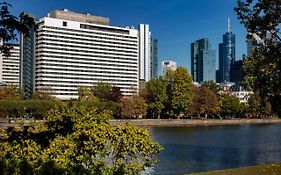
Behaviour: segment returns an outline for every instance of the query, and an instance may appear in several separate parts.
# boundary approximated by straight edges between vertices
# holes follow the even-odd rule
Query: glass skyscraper
[[[219,63],[220,81],[218,82],[230,82],[230,66],[233,62],[234,63],[236,55],[235,54],[235,34],[230,31],[230,21],[228,18],[228,30],[223,36],[223,43],[219,44]]]
[[[203,38],[191,44],[191,72],[193,79],[194,82],[200,82],[212,80],[215,81],[216,79],[216,61],[215,50],[211,50],[211,44],[207,38]]]

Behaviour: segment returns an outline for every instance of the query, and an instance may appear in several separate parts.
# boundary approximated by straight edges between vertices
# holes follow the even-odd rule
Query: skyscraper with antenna
[[[219,80],[220,81],[216,80],[221,83],[227,82],[230,82],[230,66],[235,60],[235,34],[232,32],[231,31],[230,18],[228,17],[227,31],[223,36],[223,42],[219,44],[219,68],[218,73]]]

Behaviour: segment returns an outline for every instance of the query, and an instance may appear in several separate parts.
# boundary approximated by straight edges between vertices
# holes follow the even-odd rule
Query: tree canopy
[[[244,82],[245,87],[251,90],[260,95],[261,98],[267,98],[273,104],[272,106],[275,112],[276,112],[281,116],[281,56],[280,58],[281,52],[280,25],[281,19],[281,5],[280,0],[259,0],[255,1],[251,0],[237,0],[238,4],[235,10],[237,13],[238,18],[248,31],[248,39],[253,43],[254,47],[244,62],[243,68],[245,72],[246,76]]]
[[[30,17],[29,15],[25,13],[21,13],[20,16],[20,20],[15,16],[11,14],[9,9],[11,6],[9,3],[5,2],[1,3],[0,4],[0,39],[1,37],[3,43],[7,43],[14,40],[18,40],[17,37],[19,32],[28,35],[31,28],[35,26],[34,23],[35,23],[34,18]],[[2,44],[0,46],[0,52],[4,54],[5,55],[9,55],[10,51],[12,47],[13,46]]]
[[[140,174],[145,167],[153,166],[157,161],[157,155],[161,149],[161,146],[152,140],[149,132],[144,129],[129,125],[116,127],[108,124],[108,119],[112,116],[109,110],[100,111],[95,108],[89,108],[78,103],[72,102],[70,103],[62,103],[50,111],[48,115],[43,122],[33,124],[28,126],[24,126],[17,128],[9,128],[0,132],[0,174],[95,174],[132,174]]]

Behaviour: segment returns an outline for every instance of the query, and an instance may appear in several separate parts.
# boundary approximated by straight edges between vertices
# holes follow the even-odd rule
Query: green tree
[[[51,88],[45,87],[46,88],[42,88],[39,90],[35,90],[37,91],[33,92],[32,97],[32,99],[37,100],[56,100],[56,99],[53,95],[52,97],[53,91]]]
[[[0,3],[0,39],[1,37],[3,43],[7,43],[14,40],[17,40],[17,34],[18,32],[22,32],[24,34],[28,34],[30,28],[34,26],[34,19],[28,15],[24,13],[20,13],[20,20],[15,16],[10,14],[9,8],[12,6],[6,2],[2,2],[4,3]],[[12,48],[12,46],[9,46],[4,44],[0,46],[0,52],[1,52],[5,55],[9,55]]]
[[[83,101],[88,100],[92,100],[96,101],[98,100],[97,97],[96,97],[91,89],[92,88],[86,87],[79,87],[78,90],[78,100]]]
[[[220,105],[221,103],[220,109],[220,113],[222,116],[229,117],[237,117],[238,113],[239,113],[241,108],[240,107],[240,103],[239,98],[231,95],[225,94],[224,94],[220,96]]]
[[[182,114],[186,112],[190,106],[193,98],[192,87],[192,78],[185,67],[179,67],[174,73],[174,75],[172,85],[172,97],[171,106],[173,111],[178,117]]]
[[[280,74],[281,66],[281,61],[280,56],[281,52],[281,48],[280,31],[279,33],[281,18],[281,4],[279,0],[259,0],[255,1],[251,0],[237,0],[238,4],[235,10],[237,12],[238,18],[245,27],[249,34],[248,39],[253,41],[258,40],[255,48],[251,52],[244,62],[243,68],[246,74],[244,85],[255,92],[259,90],[259,94],[262,99],[267,98],[272,104],[273,109],[281,116],[281,72]]]
[[[101,101],[109,101],[110,99],[111,94],[112,90],[112,86],[109,83],[99,82],[97,84],[93,86],[93,90],[94,96],[98,97]]]
[[[167,85],[164,80],[163,77],[159,77],[158,79],[153,79],[149,81],[146,85],[146,91],[147,89],[146,98],[147,99],[149,106],[149,108],[154,118],[155,115],[159,118],[164,109],[168,99],[167,90]]]
[[[256,117],[271,116],[272,114],[272,108],[270,103],[267,98],[261,98],[258,91],[253,94],[250,95],[248,102],[249,106],[249,110],[248,111],[252,117]]]
[[[47,118],[42,123],[35,123],[29,126],[23,126],[19,128],[11,128],[1,131],[0,136],[0,174],[96,174],[104,175],[113,174],[127,174],[129,175],[140,174],[145,167],[154,166],[157,162],[157,156],[162,147],[152,140],[148,131],[144,129],[129,125],[115,127],[108,124],[108,118],[110,118],[111,112],[107,110],[103,111],[98,111],[94,108],[89,108],[84,106],[78,105],[74,102],[68,104],[63,102],[54,109],[51,110]]]

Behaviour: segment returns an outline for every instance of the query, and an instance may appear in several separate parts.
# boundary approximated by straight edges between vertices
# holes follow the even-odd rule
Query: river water
[[[153,168],[152,172],[156,175],[177,175],[221,169],[234,168],[246,166],[270,163],[277,162],[281,162],[281,124],[272,124],[270,125],[247,125],[225,126],[214,126],[192,127],[168,127],[150,128],[154,140],[160,143],[164,148],[164,149],[159,156],[160,161],[157,167]]]

